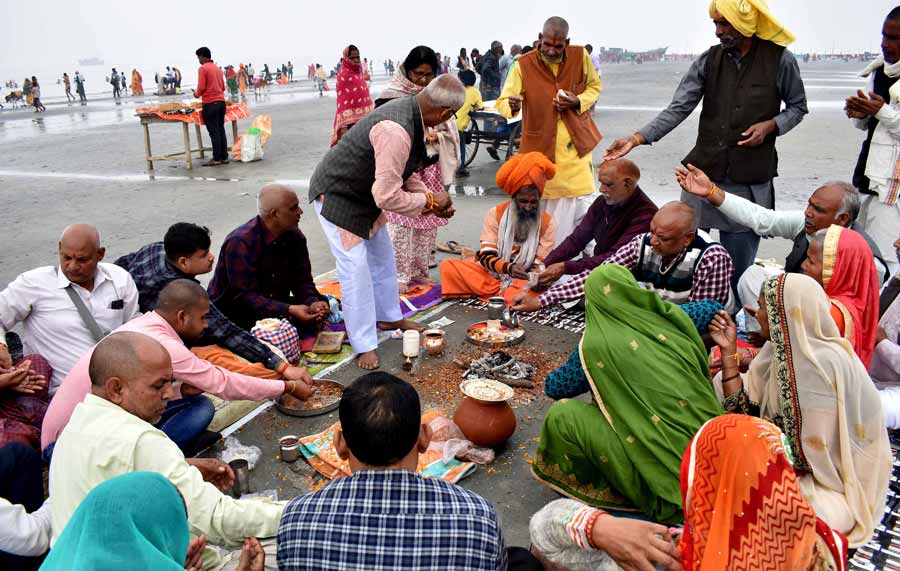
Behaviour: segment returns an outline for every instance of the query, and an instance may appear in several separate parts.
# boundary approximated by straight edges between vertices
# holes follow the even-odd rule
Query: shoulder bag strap
[[[95,342],[102,340],[108,333],[102,329],[93,316],[78,293],[74,290],[71,284],[64,289],[75,306],[84,324],[88,329]]]

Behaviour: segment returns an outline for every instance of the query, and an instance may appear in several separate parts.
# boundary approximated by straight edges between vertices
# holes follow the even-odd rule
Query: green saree
[[[565,399],[553,404],[543,423],[540,442],[532,468],[535,476],[554,490],[597,507],[622,510],[638,510],[659,522],[674,523],[682,520],[680,466],[685,447],[702,424],[723,412],[712,388],[704,346],[689,316],[677,306],[664,301],[655,293],[642,289],[628,270],[618,265],[601,265],[586,280],[586,328],[579,347],[581,362],[597,403]]]

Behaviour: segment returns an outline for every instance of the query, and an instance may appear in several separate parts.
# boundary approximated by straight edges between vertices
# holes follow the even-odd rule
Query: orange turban
[[[542,152],[529,152],[522,154],[517,154],[510,158],[498,171],[496,175],[496,183],[506,193],[513,197],[523,187],[529,185],[535,185],[542,196],[547,179],[552,179],[557,171],[555,166]]]

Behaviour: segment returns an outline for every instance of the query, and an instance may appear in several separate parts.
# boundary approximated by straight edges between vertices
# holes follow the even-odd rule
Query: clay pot
[[[454,414],[453,421],[462,431],[466,438],[478,446],[492,448],[499,446],[508,440],[516,430],[516,417],[507,400],[512,397],[512,389],[498,382],[478,379],[475,383],[494,383],[503,387],[502,391],[495,391],[490,401],[477,398],[479,394],[484,395],[484,390],[470,390],[472,381],[466,381],[460,387],[466,395]],[[497,392],[503,393],[498,397]]]
[[[436,356],[443,354],[446,342],[444,331],[439,329],[430,329],[423,332],[424,342],[424,346],[429,355]]]

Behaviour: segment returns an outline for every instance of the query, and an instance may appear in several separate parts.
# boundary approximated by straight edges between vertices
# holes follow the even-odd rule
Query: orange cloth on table
[[[260,363],[251,363],[227,349],[217,345],[208,345],[210,346],[194,347],[190,350],[198,357],[223,368],[233,372],[264,379],[281,380],[282,378],[279,374],[274,371],[268,369]]]
[[[545,155],[537,151],[515,155],[504,163],[496,174],[496,183],[506,193],[513,197],[523,186],[532,185],[537,187],[542,196],[546,182],[554,177],[556,172],[556,167]]]
[[[493,275],[477,261],[466,260],[446,259],[440,265],[442,296],[446,298],[471,297],[475,296],[485,298],[497,295],[500,289],[501,280]],[[480,243],[482,249],[490,249],[497,250],[499,238],[499,225],[505,210],[513,204],[510,200],[496,206],[487,212],[483,226]],[[540,263],[552,251],[556,233],[556,224],[550,213],[542,212],[539,243],[535,263]],[[526,280],[517,279],[501,293],[508,302],[526,286]]]

